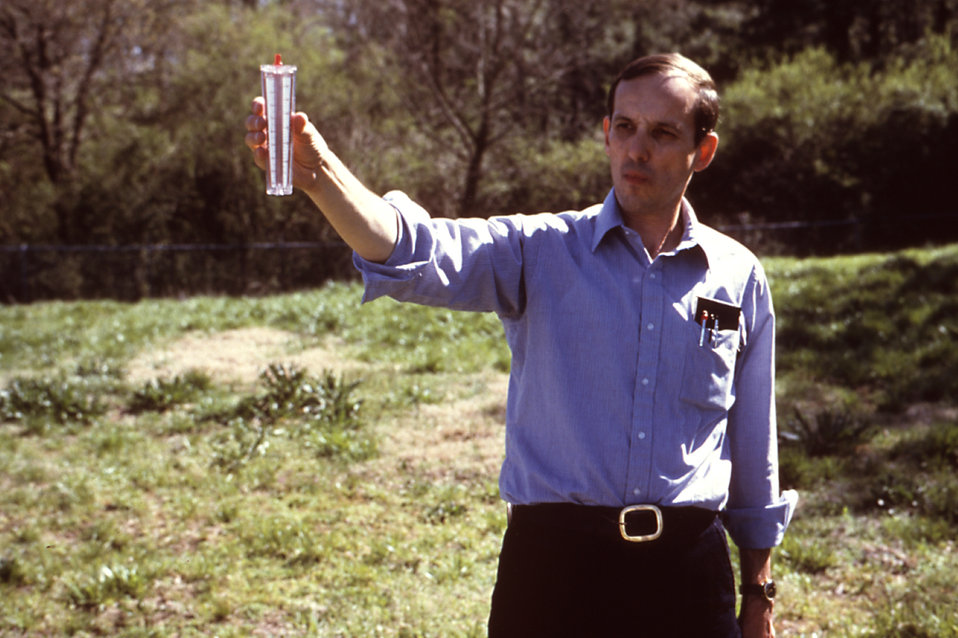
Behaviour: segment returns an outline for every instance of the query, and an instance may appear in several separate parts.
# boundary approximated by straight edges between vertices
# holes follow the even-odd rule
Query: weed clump
[[[212,387],[212,380],[208,373],[198,370],[191,370],[171,379],[155,379],[148,381],[134,392],[128,406],[131,413],[138,414],[150,411],[159,412],[164,412],[178,405],[185,404],[195,400]]]
[[[227,430],[214,439],[214,465],[233,472],[256,456],[266,453],[271,437],[284,435],[296,439],[320,457],[359,460],[371,457],[376,449],[374,442],[363,430],[359,414],[362,401],[353,395],[360,382],[349,382],[327,370],[317,378],[298,367],[272,363],[259,377],[264,390],[257,395],[245,398],[233,407],[210,417],[227,421]]]
[[[28,423],[34,429],[43,429],[51,422],[58,425],[73,423],[87,424],[106,412],[106,406],[100,397],[100,389],[88,379],[75,377],[41,378],[29,378],[19,377],[12,380],[5,389],[0,390],[0,420]]]
[[[800,409],[794,408],[792,417],[786,421],[786,428],[781,432],[781,437],[787,444],[798,444],[809,457],[820,457],[832,454],[846,454],[865,441],[870,430],[870,423],[860,415],[847,410],[823,409],[811,416],[807,416]]]
[[[136,600],[142,598],[148,586],[147,579],[140,573],[135,565],[130,567],[123,565],[102,565],[91,576],[66,583],[67,596],[72,604],[82,609],[94,609],[99,608],[112,601],[128,598]]]

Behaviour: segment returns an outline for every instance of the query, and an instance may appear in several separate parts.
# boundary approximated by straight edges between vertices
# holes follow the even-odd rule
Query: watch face
[[[776,595],[777,591],[776,585],[774,581],[767,581],[763,586],[765,597],[770,600],[774,599]]]

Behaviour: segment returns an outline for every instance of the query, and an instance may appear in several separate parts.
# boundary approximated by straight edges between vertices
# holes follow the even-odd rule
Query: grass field
[[[358,286],[339,283],[314,292],[264,298],[55,303],[0,308],[0,636],[483,636],[505,515],[496,486],[509,359],[496,318],[378,302],[360,307]],[[799,488],[803,499],[786,540],[774,555],[781,594],[777,630],[784,636],[958,636],[956,524],[958,520],[958,246],[926,251],[812,260],[767,260],[779,317],[779,397],[783,487]]]

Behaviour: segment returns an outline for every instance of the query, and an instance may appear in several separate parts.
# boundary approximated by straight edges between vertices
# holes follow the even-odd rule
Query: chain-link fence
[[[153,297],[217,294],[237,295],[274,293],[315,287],[330,279],[343,279],[355,276],[351,263],[351,252],[343,242],[280,242],[236,245],[202,244],[109,246],[105,245],[38,245],[0,246],[0,302],[21,303],[51,299],[107,298],[125,300]]]
[[[22,303],[52,299],[112,298],[120,300],[205,294],[246,295],[269,294],[316,287],[331,279],[344,280],[357,278],[350,249],[342,241],[232,244],[127,245],[123,246],[93,245],[0,245],[0,303]],[[761,256],[780,255],[799,256],[876,251],[958,241],[958,213],[903,214],[901,218],[863,221],[857,219],[719,224],[717,228],[738,239]]]

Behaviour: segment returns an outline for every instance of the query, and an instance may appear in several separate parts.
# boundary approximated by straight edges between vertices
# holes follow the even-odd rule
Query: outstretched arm
[[[398,236],[398,215],[394,208],[364,186],[330,150],[322,136],[304,113],[295,113],[291,119],[294,159],[293,184],[307,194],[320,209],[337,232],[355,252],[365,259],[375,262],[383,262],[391,255]],[[252,113],[246,120],[246,144],[252,150],[255,164],[265,170],[267,157],[264,109],[264,100],[259,96],[252,102]]]

